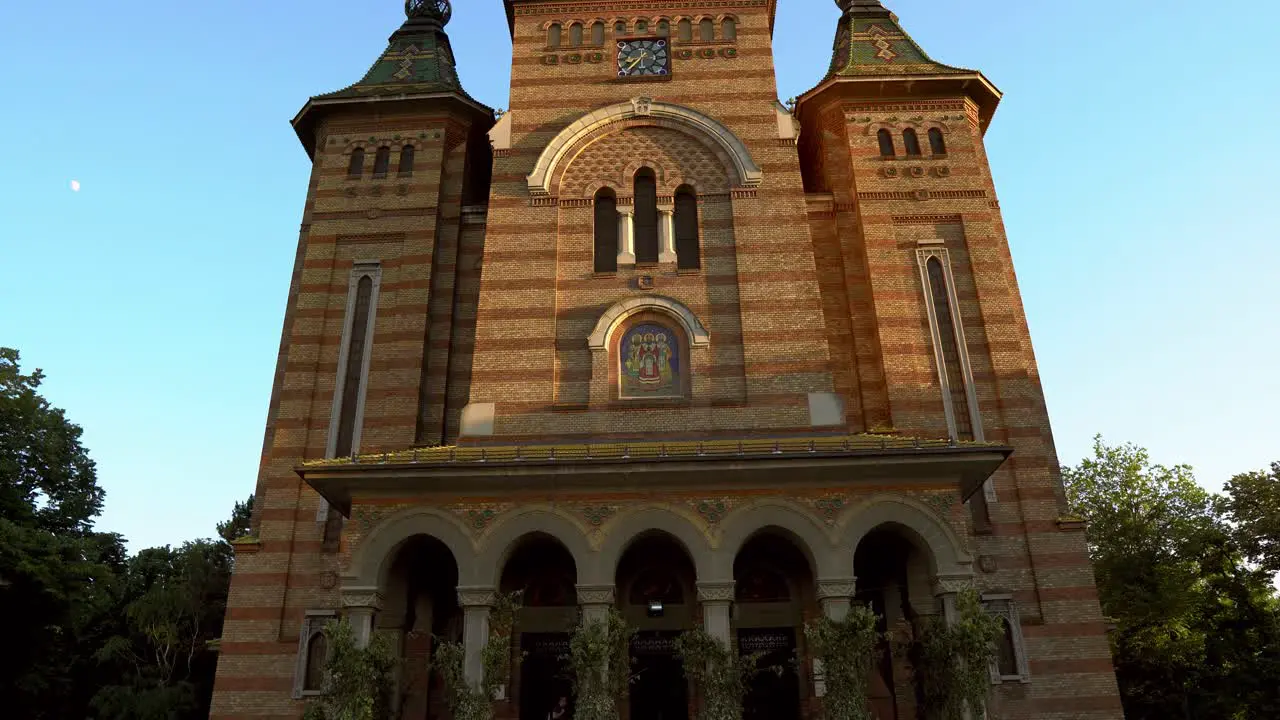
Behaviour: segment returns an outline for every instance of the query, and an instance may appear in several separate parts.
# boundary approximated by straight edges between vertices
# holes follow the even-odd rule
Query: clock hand
[[[636,57],[635,59],[631,60],[629,64],[627,65],[627,69],[630,70],[634,68],[644,57]]]

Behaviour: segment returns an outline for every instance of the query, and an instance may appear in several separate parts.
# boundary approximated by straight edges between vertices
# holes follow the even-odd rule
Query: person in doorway
[[[568,698],[565,696],[560,696],[556,704],[547,715],[545,720],[569,720],[568,703]]]

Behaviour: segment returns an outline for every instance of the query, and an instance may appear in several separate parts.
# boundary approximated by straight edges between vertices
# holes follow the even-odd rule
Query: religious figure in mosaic
[[[621,393],[623,397],[671,397],[681,395],[681,367],[678,360],[678,342],[673,331],[660,325],[645,323],[631,328],[624,337],[620,350],[621,372]]]

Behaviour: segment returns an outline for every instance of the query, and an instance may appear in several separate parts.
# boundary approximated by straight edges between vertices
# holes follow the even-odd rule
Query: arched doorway
[[[766,530],[750,538],[739,551],[734,562],[737,645],[742,656],[761,652],[758,666],[762,671],[750,678],[744,705],[744,720],[799,720],[802,697],[797,659],[803,638],[803,608],[812,601],[813,580],[808,560],[790,539],[777,532]]]
[[[931,557],[928,550],[916,540],[913,531],[895,524],[885,524],[874,529],[863,537],[855,550],[854,571],[857,580],[855,602],[869,604],[880,619],[878,629],[882,633],[890,629],[900,637],[915,637],[923,617],[937,613],[931,586]],[[878,720],[914,719],[919,700],[918,689],[911,675],[908,662],[901,658],[895,658],[887,641],[881,641],[877,649],[878,656],[869,685],[869,698],[873,713]]]
[[[636,539],[622,556],[617,567],[615,581],[621,612],[629,624],[638,629],[632,643],[633,677],[624,720],[688,720],[688,686],[679,657],[675,653],[674,642],[681,632],[692,628],[696,602],[696,573],[688,552],[672,536],[660,532],[651,532]]]
[[[520,592],[522,607],[515,620],[512,662],[518,662],[519,673],[513,673],[510,702],[519,709],[519,718],[544,718],[561,696],[572,699],[571,682],[568,665],[569,634],[577,620],[576,567],[572,555],[559,541],[546,534],[534,533],[519,539],[503,568],[499,587],[502,592]]]
[[[392,638],[403,661],[396,684],[397,689],[393,704],[397,717],[403,720],[442,720],[449,717],[442,678],[439,672],[429,668],[435,638],[461,643],[463,624],[462,613],[457,601],[458,566],[450,550],[438,539],[425,535],[416,535],[404,541],[396,552],[387,574],[383,609],[378,618],[378,629]]]

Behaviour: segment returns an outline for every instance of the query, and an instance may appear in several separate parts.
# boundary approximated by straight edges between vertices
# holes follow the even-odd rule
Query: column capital
[[[475,607],[492,607],[495,602],[496,589],[492,586],[459,586],[457,590],[458,602],[462,608]]]
[[[939,575],[934,578],[933,591],[935,596],[952,595],[974,588],[973,578],[972,574],[950,574],[948,575]]]
[[[379,611],[382,607],[384,598],[377,587],[344,587],[341,592],[342,606],[347,609],[358,609],[365,608]]]
[[[699,602],[706,603],[725,603],[732,602],[735,597],[735,583],[732,579],[727,581],[700,581],[696,583]]]
[[[674,204],[659,204],[655,207],[660,214],[665,214],[669,215],[674,214]]]
[[[634,216],[634,206],[628,205],[617,205],[616,207],[616,211],[619,215]]]
[[[848,599],[856,595],[856,577],[824,577],[817,580],[816,596],[818,600],[835,599]]]
[[[615,587],[612,585],[576,585],[578,604],[583,606],[596,605],[612,605],[615,601]]]

